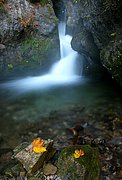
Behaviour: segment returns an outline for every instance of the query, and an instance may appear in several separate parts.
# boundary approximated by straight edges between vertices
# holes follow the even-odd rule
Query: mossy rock
[[[122,43],[120,39],[121,39],[121,34],[119,35],[114,33],[110,34],[112,35],[112,41],[110,41],[108,45],[103,49],[102,49],[100,54],[101,56],[101,61],[103,65],[108,71],[111,75],[113,79],[114,78],[120,85],[122,88]]]
[[[99,180],[100,176],[100,170],[98,154],[98,149],[96,148],[92,148],[92,147],[88,145],[83,145],[85,146],[71,146],[67,148],[62,150],[60,154],[56,166],[57,164],[58,170],[58,175],[61,179],[65,179],[65,178],[69,180]],[[76,158],[74,157],[74,153],[76,149],[81,149],[85,152],[84,156],[79,157],[81,158]]]

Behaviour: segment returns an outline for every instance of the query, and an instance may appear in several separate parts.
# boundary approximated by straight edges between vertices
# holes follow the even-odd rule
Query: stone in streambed
[[[100,178],[100,168],[99,163],[98,152],[97,148],[92,148],[92,147],[88,145],[83,145],[85,146],[71,146],[62,150],[60,154],[57,162],[56,165],[58,167],[58,171],[57,174],[61,179],[84,180],[99,180]],[[81,148],[84,152],[84,155],[78,158],[76,158],[74,157],[74,153],[76,149],[80,150]]]
[[[57,167],[50,163],[49,163],[45,165],[44,164],[43,171],[44,175],[49,176],[47,175],[52,175],[56,174],[57,170]]]
[[[38,170],[43,166],[44,162],[45,162],[51,158],[54,154],[55,151],[53,147],[52,148],[53,142],[52,140],[44,140],[45,147],[47,151],[42,153],[35,153],[32,148],[32,145],[31,144],[26,147],[16,154],[14,157],[15,158],[21,163],[28,173],[28,174],[32,174]]]

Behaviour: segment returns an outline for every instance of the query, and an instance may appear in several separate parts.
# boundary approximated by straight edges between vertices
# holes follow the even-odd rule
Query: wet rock
[[[122,137],[115,137],[109,142],[115,145],[122,145]]]
[[[42,167],[45,161],[50,159],[54,154],[52,152],[52,148],[51,150],[53,143],[53,141],[51,140],[45,140],[44,143],[44,145],[47,150],[47,151],[43,153],[39,152],[41,153],[35,153],[32,148],[32,145],[31,144],[25,148],[23,149],[15,155],[14,154],[14,158],[15,158],[21,163],[28,173],[29,174],[36,172],[38,169]]]
[[[57,170],[57,167],[50,163],[46,164],[45,164],[43,168],[43,171],[44,175],[49,176],[47,175],[52,175],[56,174]]]
[[[4,50],[6,48],[4,44],[0,44],[0,50]]]
[[[80,32],[74,36],[73,37],[72,41],[71,42],[72,48],[77,51],[81,54],[83,53],[84,54],[88,56],[92,59],[93,62],[97,62],[98,64],[99,60],[99,51],[95,43],[94,42],[94,38],[93,40],[92,34],[85,29],[81,29],[83,30],[80,30]],[[81,39],[80,40],[80,41],[77,40]]]
[[[56,175],[52,175],[48,176],[45,176],[45,180],[61,180],[61,178]]]
[[[73,180],[78,179],[76,180],[89,179],[90,176],[90,179],[93,180],[98,180],[100,175],[100,169],[99,164],[98,153],[97,149],[94,149],[87,145],[83,145],[85,146],[72,146],[68,148],[63,149],[60,154],[59,157],[59,158],[56,164],[58,168],[58,172],[57,175],[62,179],[66,179],[70,178]],[[83,149],[85,154],[81,157],[76,159],[74,156],[74,151],[77,149]]]
[[[116,34],[116,38],[115,36],[114,41],[110,41],[108,45],[101,51],[101,60],[103,64],[107,69],[108,71],[112,76],[112,78],[114,78],[122,87],[122,70],[121,72],[122,66],[122,45],[121,36],[122,32],[115,32]]]
[[[58,34],[56,29],[58,20],[55,15],[51,1],[46,1],[46,6],[41,6],[41,3],[35,4],[31,3],[27,0],[19,0],[17,1],[11,0],[4,2],[4,5],[12,8],[10,9],[6,9],[6,11],[1,13],[1,8],[0,11],[1,14],[0,19],[0,42],[5,43],[0,45],[0,52],[1,50],[0,57],[0,77],[3,76],[3,78],[9,77],[14,75],[15,72],[19,76],[24,74],[28,75],[33,72],[34,74],[37,73],[37,68],[39,73],[41,68],[46,71],[53,62],[59,59],[59,47],[58,42],[59,44]],[[56,57],[54,61],[53,52]]]
[[[122,12],[121,14],[122,5],[120,0],[110,1],[101,0],[95,1],[94,0],[90,1],[84,1],[82,0],[78,1],[70,0],[66,3],[67,19],[67,24],[69,28],[69,29],[73,31],[74,40],[73,45],[72,47],[83,52],[85,49],[90,56],[90,58],[92,54],[92,58],[96,58],[98,56],[95,56],[95,52],[101,51],[101,54],[100,61],[102,64],[116,81],[122,86],[122,75],[121,71],[122,67],[122,40],[121,42],[122,36],[122,32],[121,28],[122,22]],[[94,72],[94,77],[100,70],[100,73],[105,73],[104,67],[103,70],[98,67],[93,64],[91,67],[87,65],[85,69],[86,69],[87,72],[87,66],[89,70],[89,74]],[[82,36],[81,37],[83,28],[87,30],[91,33],[94,40],[94,43],[89,43],[90,39],[88,37],[88,39]],[[91,49],[89,49],[89,45],[91,44]],[[109,76],[108,72],[105,75]],[[97,46],[97,48],[95,48],[94,44]],[[85,44],[84,42],[84,38],[86,42]],[[94,63],[96,60],[98,59],[94,59]],[[87,42],[88,46],[86,47]],[[94,69],[94,71],[90,70]],[[98,51],[95,50],[98,49]]]
[[[23,164],[18,163],[20,164],[17,164],[11,168],[11,172],[14,177],[25,176],[26,173],[22,165]]]
[[[51,32],[52,32],[55,27],[56,23],[56,19],[52,6],[52,4],[48,2],[47,3],[45,7],[43,7],[39,4],[35,5],[26,0],[22,0],[16,1],[10,0],[7,2],[5,2],[5,5],[11,7],[11,9],[6,9],[6,12],[2,12],[1,14],[0,23],[0,33],[2,40],[3,40],[7,41],[11,36],[13,38],[17,37],[22,30],[27,30],[28,27],[33,25],[35,24],[33,23],[38,21],[38,26],[39,32],[40,30],[42,34],[47,35]],[[51,21],[47,21],[47,18],[51,19],[49,20]],[[41,23],[40,21],[41,19]],[[34,25],[33,27],[35,27]],[[24,19],[25,18],[27,19]]]
[[[0,173],[4,171],[5,170],[8,165],[9,167],[9,163],[10,165],[12,160],[11,159],[13,153],[11,149],[0,149]]]

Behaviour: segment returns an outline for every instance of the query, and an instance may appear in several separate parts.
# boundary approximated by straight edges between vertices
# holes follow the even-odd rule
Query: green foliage
[[[117,58],[121,58],[119,59],[122,60],[122,52],[118,51],[117,52]]]
[[[41,39],[34,37],[36,38],[32,37],[34,38],[27,39],[22,41],[21,46],[21,51],[24,57],[24,60],[20,63],[26,66],[30,66],[28,65],[34,63],[38,63],[40,64],[41,62],[41,58],[42,60],[45,55],[45,58],[48,53],[48,50],[52,48],[51,47],[53,42],[53,40],[48,38],[44,38],[40,40]],[[29,56],[29,60],[28,62],[28,58]]]
[[[40,0],[40,4],[43,6],[47,4],[48,1],[46,0]]]
[[[13,69],[14,65],[13,67],[13,64],[8,64],[7,67],[8,65],[8,69]]]
[[[114,42],[116,38],[116,32],[114,32],[110,34],[111,38],[111,41]]]

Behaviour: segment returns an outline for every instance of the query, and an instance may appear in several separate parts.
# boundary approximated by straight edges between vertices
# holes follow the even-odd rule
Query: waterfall
[[[77,73],[76,67],[78,55],[78,53],[71,48],[71,41],[72,37],[68,35],[65,35],[66,24],[64,22],[60,22],[58,27],[60,44],[60,50],[61,58],[58,62],[54,63],[48,73],[44,75],[40,76],[23,78],[23,79],[11,81],[4,84],[2,85],[6,88],[8,88],[16,91],[20,93],[21,93],[33,90],[42,89],[47,89],[55,85],[60,85],[71,84],[76,83],[80,81],[80,77]]]
[[[65,35],[66,24],[64,22],[60,22],[58,28],[59,34],[60,46],[60,50],[61,58],[58,62],[53,65],[51,69],[50,74],[58,76],[68,76],[70,79],[70,76],[76,75],[76,63],[78,55],[78,53],[71,48],[71,43],[72,37],[68,35]]]

